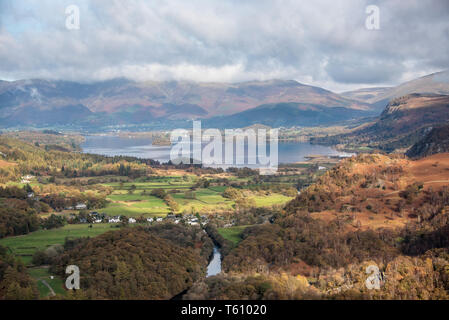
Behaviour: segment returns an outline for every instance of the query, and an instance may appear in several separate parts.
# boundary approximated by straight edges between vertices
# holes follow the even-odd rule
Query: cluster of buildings
[[[169,214],[165,217],[150,217],[146,218],[146,222],[151,223],[156,223],[165,221],[168,222],[172,222],[176,224],[180,223],[194,226],[195,225],[206,225],[210,220],[204,215],[200,217],[190,214],[186,215],[176,214]],[[79,221],[81,223],[114,223],[127,222],[130,224],[134,224],[138,222],[138,220],[132,217],[128,218],[120,216],[121,215],[110,217],[106,213],[90,212],[88,214],[88,218],[80,218]]]
[[[166,217],[162,218],[161,217],[155,218],[148,218],[146,219],[148,223],[157,222],[168,221],[177,224],[181,223],[189,225],[205,225],[209,222],[208,217],[204,215],[200,217],[195,216],[191,214],[186,215],[176,214],[178,215],[172,214],[168,214]]]
[[[78,203],[77,205],[73,207],[71,206],[65,208],[65,210],[85,210],[87,209],[87,205],[83,203]]]

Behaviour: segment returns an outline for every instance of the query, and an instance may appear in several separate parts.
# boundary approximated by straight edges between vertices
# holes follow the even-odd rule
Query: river
[[[216,246],[214,246],[212,258],[207,268],[207,277],[213,276],[219,274],[221,271],[221,254],[218,247]]]
[[[209,263],[207,269],[206,277],[210,277],[219,274],[221,271],[221,263],[222,258],[218,246],[215,245],[213,251],[212,258]],[[172,297],[170,300],[183,300],[184,295],[188,292],[190,288],[187,289]]]

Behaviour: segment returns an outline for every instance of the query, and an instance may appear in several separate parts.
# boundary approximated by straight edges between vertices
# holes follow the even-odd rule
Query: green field
[[[150,195],[151,191],[155,189],[163,189],[172,196],[179,206],[177,213],[188,212],[220,211],[231,210],[235,202],[220,196],[226,187],[219,186],[206,189],[199,189],[194,191],[195,199],[189,199],[184,196],[195,183],[196,177],[190,177],[185,180],[179,177],[162,177],[149,182],[114,183],[104,184],[114,188],[113,193],[106,198],[110,202],[107,207],[98,211],[103,212],[109,215],[122,215],[130,217],[145,216],[145,217],[158,216],[164,216],[170,212],[169,208],[163,200]],[[131,194],[129,191],[133,184],[135,189]]]
[[[293,197],[289,197],[279,194],[274,193],[267,196],[256,196],[251,198],[255,200],[257,208],[258,207],[266,207],[274,205],[281,205],[293,199]]]
[[[23,261],[27,265],[31,264],[32,256],[37,249],[44,249],[51,245],[60,244],[64,244],[66,237],[72,238],[89,237],[93,237],[112,230],[117,230],[112,226],[115,224],[95,224],[90,229],[88,224],[73,224],[71,225],[67,225],[61,228],[48,230],[41,230],[21,236],[11,237],[0,239],[0,245],[8,247],[12,253]]]
[[[146,216],[144,217],[165,216],[170,210],[163,200],[150,195],[146,196],[137,195],[119,194],[114,194],[107,197],[110,202],[107,207],[96,211],[103,213],[105,213],[110,216],[116,216],[121,215],[129,217]]]
[[[148,190],[160,188],[165,189],[176,189],[189,188],[195,183],[194,179],[189,179],[185,182],[180,176],[174,177],[166,176],[168,177],[162,177],[152,180],[154,181],[140,182],[130,182],[122,183],[116,182],[103,184],[106,186],[112,187],[117,190],[129,190],[133,184],[136,188],[136,190]]]
[[[106,198],[110,202],[107,207],[98,211],[112,216],[123,215],[129,217],[135,217],[142,216],[146,217],[159,216],[164,216],[170,212],[169,208],[163,200],[150,195],[152,190],[157,189],[163,189],[172,196],[179,206],[179,210],[175,213],[199,213],[216,212],[233,210],[235,202],[222,196],[223,191],[228,187],[224,186],[214,186],[207,188],[202,188],[194,190],[195,199],[186,198],[186,192],[190,192],[190,188],[195,184],[196,177],[190,177],[185,180],[180,177],[161,177],[148,182],[109,183],[105,185],[115,188],[113,193]],[[267,196],[256,196],[252,197],[256,202],[257,207],[269,206],[286,203],[292,198],[277,194],[272,194]],[[248,179],[236,178],[233,180],[242,182]],[[135,185],[135,190],[130,192],[131,185]]]
[[[105,185],[115,188],[113,193],[106,198],[110,202],[106,208],[97,211],[105,213],[111,216],[123,215],[129,217],[136,217],[140,216],[149,217],[154,217],[165,216],[170,212],[168,207],[164,201],[154,196],[150,195],[151,191],[155,189],[164,189],[168,194],[173,190],[178,190],[182,192],[188,191],[194,182],[192,178],[186,179],[189,181],[185,181],[180,177],[161,177],[148,182],[110,183]],[[131,194],[129,191],[133,184],[135,189]],[[184,210],[183,203],[180,204],[182,208],[180,211]]]
[[[234,245],[235,246],[242,240],[241,235],[245,229],[250,226],[233,226],[235,227],[223,228],[218,228],[218,231],[221,236],[227,240],[231,241]]]
[[[214,191],[213,189],[199,189],[194,191],[195,199],[189,199],[185,197],[185,193],[176,193],[172,195],[175,200],[180,206],[180,211],[185,211],[189,212],[193,209],[196,213],[203,210],[210,211],[216,211],[231,210],[233,205],[234,205],[234,201],[222,197],[221,192]]]

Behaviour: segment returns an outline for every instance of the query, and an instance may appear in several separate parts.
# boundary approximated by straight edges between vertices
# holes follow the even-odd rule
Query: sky
[[[365,0],[316,0],[312,1],[264,0],[167,0],[163,1],[125,0],[0,0],[0,79],[9,80],[36,78],[90,82],[122,77],[140,81],[184,80],[206,82],[238,82],[254,80],[289,79],[339,92],[364,87],[391,86],[431,73],[449,68],[449,1],[445,0]],[[65,8],[75,4],[79,9],[79,29],[67,28],[66,20],[72,21]],[[372,11],[366,12],[369,5],[375,5],[379,10],[379,29],[366,28],[366,20],[372,21]]]

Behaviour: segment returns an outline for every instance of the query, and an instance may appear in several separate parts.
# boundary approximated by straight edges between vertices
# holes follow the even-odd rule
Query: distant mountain
[[[40,126],[63,125],[67,123],[78,124],[82,126],[109,126],[127,124],[138,124],[156,122],[188,120],[197,118],[204,119],[225,117],[257,108],[256,115],[264,111],[269,112],[271,120],[276,120],[269,106],[275,106],[280,103],[301,105],[301,108],[307,108],[316,113],[322,112],[325,108],[340,108],[341,114],[335,109],[331,112],[341,119],[352,117],[351,110],[357,115],[370,110],[370,105],[364,102],[352,100],[321,88],[306,85],[290,80],[253,81],[233,84],[225,83],[201,83],[168,81],[170,82],[136,82],[124,79],[117,79],[108,81],[92,83],[81,83],[62,81],[34,80],[9,81],[0,81],[0,123],[1,127],[26,126]],[[302,115],[288,112],[288,121],[279,120],[280,123],[305,124]],[[321,118],[328,122],[332,120],[328,113],[320,116],[313,115],[313,125],[320,123]],[[296,120],[290,116],[301,117]],[[255,123],[249,120],[248,124]]]
[[[377,94],[373,95],[373,97],[366,99],[357,99],[352,93],[345,93],[341,95],[372,104],[375,107],[385,106],[392,99],[414,93],[427,94],[449,95],[449,69],[441,72],[435,73],[409,81],[384,91],[385,88],[378,88]]]
[[[435,154],[440,153],[444,153],[449,152],[449,124],[440,127],[432,128],[424,138],[420,141],[416,143],[407,151],[406,155],[412,158],[420,158],[429,156]]]
[[[410,81],[404,83],[389,90],[383,94],[379,95],[374,101],[371,101],[371,103],[375,103],[381,101],[389,101],[392,99],[414,93],[428,94],[449,95],[449,69],[441,72],[435,73]]]
[[[448,123],[449,119],[449,95],[425,94],[412,94],[394,99],[389,103],[384,111],[376,121],[348,134],[334,136],[314,139],[314,143],[337,144],[342,144],[356,146],[366,146],[374,148],[378,148],[389,152],[399,148],[408,148],[423,138],[433,127]]]
[[[427,94],[432,94],[449,95],[449,69],[441,72],[435,73],[409,81],[394,87],[388,87],[366,88],[341,93],[342,96],[354,100],[371,104],[374,109],[379,110],[383,110],[388,103],[392,99],[414,93]]]
[[[347,98],[354,100],[371,104],[374,109],[381,111],[384,109],[387,102],[383,98],[379,98],[384,96],[394,88],[388,87],[376,87],[374,88],[364,88],[352,91],[343,92],[341,95]]]
[[[228,116],[211,118],[205,120],[205,125],[209,127],[241,128],[252,124],[257,123],[273,127],[278,127],[282,126],[286,127],[297,126],[315,126],[332,124],[366,116],[373,114],[370,111],[353,109],[342,107],[330,107],[322,105],[291,102],[285,103],[266,104],[243,112]]]
[[[187,125],[188,121],[194,119],[204,119],[207,126],[230,127],[248,126],[257,123],[272,126],[311,126],[332,124],[361,117],[379,115],[391,99],[412,93],[435,94],[449,94],[449,72],[445,71],[414,80],[392,88],[368,88],[347,92],[340,95],[321,88],[302,84],[292,80],[253,81],[238,83],[198,83],[185,81],[147,82],[137,82],[125,79],[117,79],[92,83],[40,80],[0,81],[0,127],[62,127],[95,128],[99,130],[121,126],[143,126],[165,128]]]
[[[68,105],[60,107],[46,109],[42,109],[36,106],[30,106],[26,108],[20,108],[15,110],[10,114],[0,120],[0,125],[9,126],[9,124],[22,125],[22,126],[40,124],[44,126],[46,125],[50,126],[55,125],[67,125],[88,119],[88,118],[94,114],[86,107],[82,105]]]

